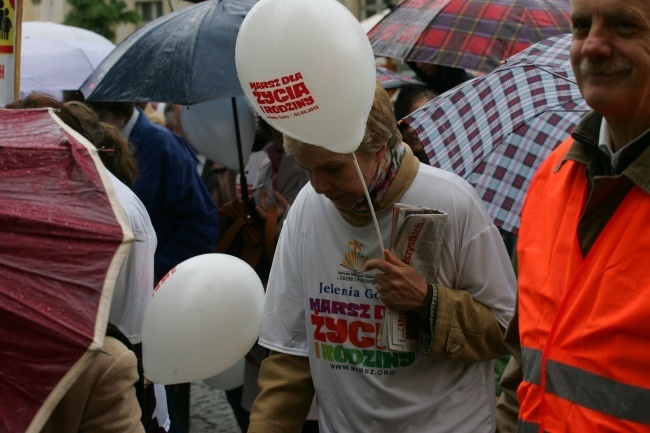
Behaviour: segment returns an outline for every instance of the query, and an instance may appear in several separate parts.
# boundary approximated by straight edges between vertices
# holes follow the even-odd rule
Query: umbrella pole
[[[381,235],[373,205],[366,185],[360,168],[357,161],[356,154],[352,152],[354,163],[363,188],[370,210],[374,224],[379,243],[383,257],[384,246]]]
[[[242,199],[246,209],[247,207],[248,199],[247,182],[245,174],[245,168],[242,149],[240,129],[238,119],[238,114],[235,97],[231,97],[231,101],[234,118],[237,147],[239,163],[240,177],[240,184]]]

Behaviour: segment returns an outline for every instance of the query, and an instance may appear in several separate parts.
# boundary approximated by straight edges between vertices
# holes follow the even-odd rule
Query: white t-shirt
[[[265,302],[260,344],[275,351],[309,357],[319,410],[320,432],[493,432],[495,428],[495,396],[492,361],[468,363],[426,359],[415,352],[394,352],[376,349],[376,335],[385,307],[378,298],[372,273],[355,273],[354,268],[361,269],[363,258],[379,258],[381,253],[373,223],[360,228],[347,224],[327,198],[320,195],[308,184],[301,191],[291,209],[281,234],[270,277]],[[466,290],[476,299],[491,309],[502,326],[506,326],[514,312],[516,283],[512,266],[498,231],[485,212],[479,199],[470,185],[454,174],[421,164],[415,180],[398,202],[435,208],[448,213],[437,282],[455,290]],[[377,214],[384,244],[388,247],[391,222],[391,211]]]
[[[157,239],[147,211],[143,204],[133,191],[107,170],[107,172],[118,199],[131,226],[135,239],[118,275],[115,286],[109,316],[109,322],[114,324],[129,340],[133,344],[138,344],[142,342],[142,324],[146,308],[153,293],[154,271],[154,255],[157,244]],[[164,385],[154,382],[155,404],[152,419],[156,418],[160,427],[166,431],[170,429],[170,422]]]
[[[145,310],[153,293],[154,273],[154,255],[157,244],[156,235],[145,207],[133,191],[121,182],[113,175],[107,171],[116,194],[133,231],[135,239],[118,275],[114,291],[109,317],[109,321],[119,328],[134,345],[142,342],[141,331]]]

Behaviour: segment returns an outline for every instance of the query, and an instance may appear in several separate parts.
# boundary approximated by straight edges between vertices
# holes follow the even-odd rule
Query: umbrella
[[[376,66],[377,80],[381,86],[385,89],[394,89],[402,87],[406,85],[425,85],[421,81],[408,75],[396,72],[386,68],[380,66]]]
[[[23,95],[35,91],[48,93],[60,100],[63,91],[70,90],[77,90],[100,63],[114,48],[113,44],[98,43],[83,41],[46,39],[38,37],[22,38],[21,58],[20,90]]]
[[[235,44],[238,31],[244,17],[254,4],[256,0],[208,0],[161,17],[138,29],[121,43],[97,68],[80,89],[88,101],[134,101],[147,102],[152,101],[174,103],[186,105],[235,96],[243,93],[237,77],[235,65]]]
[[[569,0],[404,0],[367,33],[376,56],[394,58],[404,61],[422,62],[464,69],[487,72],[497,67],[501,61],[546,38],[570,32]]]
[[[77,27],[50,22],[30,21],[23,21],[21,30],[22,38],[35,38],[68,41],[88,42],[107,45],[114,47],[114,45],[110,40],[99,34],[89,30]]]
[[[161,17],[138,29],[120,44],[96,69],[80,89],[87,101],[153,101],[188,105],[228,98],[231,99],[239,159],[240,173],[244,177],[244,162],[235,96],[243,94],[235,66],[235,43],[242,21],[257,0],[208,0]],[[247,191],[243,189],[243,198],[248,199]]]
[[[383,18],[390,12],[391,8],[386,8],[381,11],[359,22],[366,33],[367,33]]]
[[[487,74],[467,82],[441,95],[405,118],[418,135],[423,144],[432,165],[454,172],[469,181],[483,200],[496,225],[509,232],[518,233],[520,211],[533,174],[547,155],[569,135],[575,126],[589,109],[579,91],[569,60],[571,34],[547,39],[508,59],[504,65]]]
[[[57,403],[102,347],[115,281],[133,240],[133,234],[95,150],[88,142],[62,123],[50,109],[34,110],[0,110],[0,216],[0,338],[0,392],[3,402],[0,406],[0,432],[38,432]]]

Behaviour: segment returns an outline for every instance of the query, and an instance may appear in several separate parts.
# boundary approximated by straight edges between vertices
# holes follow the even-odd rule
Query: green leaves
[[[73,9],[65,16],[63,24],[84,28],[100,34],[109,39],[113,40],[115,36],[114,28],[118,25],[124,23],[140,24],[141,19],[138,13],[132,10],[127,10],[127,6],[125,2],[121,0],[67,0]]]

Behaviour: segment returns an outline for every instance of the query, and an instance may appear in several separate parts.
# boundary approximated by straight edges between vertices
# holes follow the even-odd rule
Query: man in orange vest
[[[498,409],[498,430],[524,432],[650,432],[650,262],[646,262],[650,252],[650,59],[650,0],[571,0],[573,40],[570,52],[572,64],[581,93],[594,111],[585,116],[573,133],[541,166],[531,185],[523,212],[518,245],[519,275],[518,312],[509,327],[508,334],[517,349],[501,383],[503,392]]]

